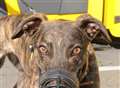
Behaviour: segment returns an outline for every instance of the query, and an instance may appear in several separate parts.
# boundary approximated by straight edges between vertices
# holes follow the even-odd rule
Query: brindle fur
[[[94,50],[91,44],[91,40],[89,40],[86,36],[86,31],[82,32],[87,25],[85,23],[84,27],[80,27],[82,20],[86,19],[87,20],[94,19],[95,23],[99,23],[98,26],[100,23],[100,27],[102,25],[100,22],[88,15],[86,15],[82,17],[75,22],[61,20],[51,21],[47,21],[46,17],[42,14],[37,13],[39,14],[24,15],[18,16],[9,16],[1,17],[0,20],[0,68],[1,68],[5,60],[6,55],[13,64],[22,74],[20,78],[14,88],[39,88],[39,83],[40,75],[43,70],[45,71],[49,69],[63,68],[72,73],[74,74],[72,75],[79,74],[75,72],[77,68],[73,63],[69,63],[67,60],[69,59],[69,53],[67,57],[66,53],[67,53],[69,49],[71,44],[80,44],[83,50],[82,54],[83,54],[81,59],[83,59],[88,58],[88,68],[87,73],[84,78],[81,82],[79,80],[77,85],[79,85],[86,82],[92,81],[94,83],[93,84],[82,86],[78,86],[78,88],[100,88],[99,75],[98,68],[95,55]],[[47,43],[50,48],[49,47],[50,50],[49,55],[45,58],[40,56],[36,48],[32,52],[29,48],[30,45],[38,44],[41,43]],[[27,18],[32,19],[22,25],[23,26],[29,22],[30,21],[36,21],[29,27],[31,28],[27,27],[28,31],[24,32],[20,30],[20,34],[15,32],[19,30],[19,24],[26,20]],[[37,21],[30,18],[35,17],[41,19],[36,22]],[[107,36],[106,40],[110,40],[107,33],[105,31],[105,35]],[[23,28],[24,27],[20,28],[23,29]],[[78,79],[80,78],[75,78]]]

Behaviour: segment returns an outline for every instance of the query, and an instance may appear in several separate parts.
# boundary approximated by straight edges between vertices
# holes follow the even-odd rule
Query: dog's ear
[[[17,24],[16,22],[13,28],[14,29],[13,33],[12,38],[13,39],[21,37],[24,33],[30,34],[28,35],[32,35],[36,30],[37,32],[37,30],[41,23],[45,20],[47,20],[47,17],[43,14],[37,14],[37,13],[30,15],[21,17],[19,18],[20,22],[19,20]]]
[[[85,14],[81,16],[77,18],[77,19],[76,23],[79,28],[83,33],[84,35],[85,33],[85,35],[90,42],[91,40],[91,42],[95,40],[99,40],[99,41],[103,39],[103,41],[107,42],[108,43],[112,42],[111,41],[111,39],[104,25],[98,20],[91,16],[87,14]]]

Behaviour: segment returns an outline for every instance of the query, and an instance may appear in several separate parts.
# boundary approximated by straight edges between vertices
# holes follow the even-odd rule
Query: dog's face
[[[87,48],[90,42],[96,37],[98,33],[102,33],[106,41],[108,41],[110,40],[108,35],[105,29],[101,23],[90,16],[88,15],[87,15],[79,17],[76,22],[65,21],[61,20],[53,21],[42,20],[41,17],[35,16],[29,17],[26,22],[21,23],[15,31],[12,37],[13,38],[21,37],[24,33],[25,34],[29,36],[29,41],[30,41],[26,46],[30,47],[31,51],[32,52],[29,53],[34,54],[31,61],[34,62],[35,62],[36,66],[39,70],[38,69],[39,74],[39,78],[40,82],[39,81],[40,88],[66,88],[79,88],[80,84],[80,79],[82,75],[82,72],[84,72],[84,69],[83,69],[86,65],[86,59],[87,61],[89,55],[88,54]],[[30,60],[31,58],[26,58],[29,60],[28,63]]]
[[[85,42],[84,42],[82,33],[81,33],[79,29],[78,30],[74,24],[75,23],[64,21],[56,21],[52,22],[46,22],[42,24],[41,25],[42,29],[40,30],[42,31],[40,35],[37,40],[36,44],[37,48],[37,52],[39,53],[39,58],[37,59],[38,65],[41,70],[41,78],[42,84],[51,86],[57,86],[57,80],[62,80],[63,84],[60,86],[64,86],[65,88],[69,88],[67,84],[67,80],[70,80],[71,83],[68,82],[69,86],[71,85],[73,88],[77,88],[75,87],[79,79],[78,78],[79,69],[82,67],[83,63],[83,55],[85,55],[87,54],[86,49],[87,48],[83,46]],[[47,79],[49,83],[47,84]],[[44,79],[46,81],[43,81]],[[66,86],[65,84],[66,82]]]

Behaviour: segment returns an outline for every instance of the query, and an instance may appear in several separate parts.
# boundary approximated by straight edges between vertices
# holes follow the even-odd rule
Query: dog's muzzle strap
[[[76,88],[76,83],[74,79],[74,78],[71,77],[67,72],[60,70],[51,70],[47,72],[42,75],[40,81],[40,88]]]

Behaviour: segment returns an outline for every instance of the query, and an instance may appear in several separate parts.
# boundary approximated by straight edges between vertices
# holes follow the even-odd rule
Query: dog
[[[100,83],[98,67],[95,55],[94,50],[91,43],[92,41],[97,39],[98,41],[101,37],[104,37],[104,40],[108,42],[108,43],[112,41],[111,40],[105,28],[100,21],[93,17],[88,14],[85,14],[77,18],[76,21],[60,20],[49,21],[45,15],[41,13],[34,13],[36,14],[23,15],[13,16],[9,16],[1,17],[0,20],[0,69],[3,65],[5,60],[6,55],[9,59],[22,75],[15,85],[14,88],[100,88]]]

